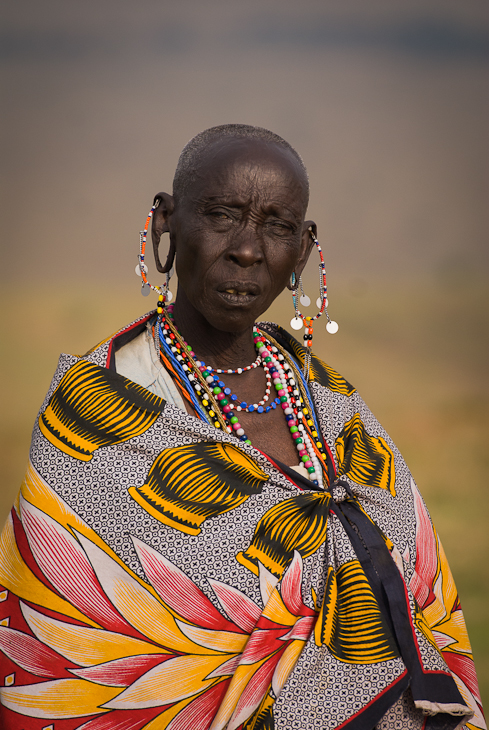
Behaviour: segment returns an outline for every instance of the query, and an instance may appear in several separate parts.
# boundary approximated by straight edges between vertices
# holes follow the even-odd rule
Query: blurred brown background
[[[489,6],[486,0],[268,0],[240,2],[204,0],[83,0],[11,0],[4,5],[0,47],[2,91],[2,334],[2,454],[5,478],[0,504],[2,521],[18,488],[26,462],[31,427],[61,351],[80,353],[154,304],[141,296],[134,272],[139,233],[155,192],[169,188],[179,151],[192,135],[209,126],[229,122],[259,124],[280,133],[299,150],[311,174],[310,216],[316,219],[326,254],[331,314],[341,325],[336,337],[315,336],[316,351],[356,385],[405,455],[436,522],[460,590],[484,697],[489,701],[489,612],[488,447],[488,254]],[[286,326],[293,314],[289,299],[284,293],[270,315]],[[310,265],[307,290],[316,287],[315,266]]]

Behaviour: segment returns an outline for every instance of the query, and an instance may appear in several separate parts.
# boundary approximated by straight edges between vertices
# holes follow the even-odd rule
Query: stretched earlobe
[[[167,193],[157,193],[154,199],[154,205],[156,205],[153,216],[151,233],[152,239],[154,257],[157,270],[161,273],[168,273],[171,269],[173,265],[176,251],[174,242],[169,225],[169,219],[174,210],[174,200],[172,196]],[[170,233],[170,246],[164,266],[161,262],[159,255],[159,249],[161,237],[165,233]]]
[[[168,273],[172,269],[174,262],[176,252],[174,244],[171,237],[170,240],[170,245],[166,260],[163,266],[161,262],[159,256],[159,250],[160,240],[156,245],[153,238],[153,250],[155,262],[156,267],[158,272],[163,273]]]

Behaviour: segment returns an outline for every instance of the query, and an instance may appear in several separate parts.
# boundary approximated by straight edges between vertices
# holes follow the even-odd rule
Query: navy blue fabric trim
[[[406,671],[390,685],[369,704],[345,722],[338,726],[337,730],[373,730],[381,719],[390,708],[402,695],[409,685],[409,677]]]
[[[331,508],[343,525],[366,575],[383,614],[396,640],[403,661],[408,671],[408,681],[414,700],[423,700],[437,704],[458,704],[462,706],[466,704],[449,672],[425,671],[420,659],[404,582],[392,558],[379,529],[360,509],[347,482],[339,479],[334,486],[343,486],[350,495],[344,502],[332,503]],[[434,730],[452,730],[460,723],[460,717],[440,712],[436,717],[440,717],[439,723],[426,725]],[[386,713],[383,709],[376,722]],[[349,729],[357,726],[347,724]]]

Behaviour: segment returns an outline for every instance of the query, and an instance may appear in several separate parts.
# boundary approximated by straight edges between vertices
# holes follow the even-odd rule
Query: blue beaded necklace
[[[267,406],[260,404],[248,404],[243,401],[237,404],[238,399],[217,375],[212,375],[211,370],[200,361],[196,361],[195,354],[176,329],[172,321],[171,311],[166,310],[161,306],[155,328],[155,345],[158,337],[158,344],[176,367],[198,413],[217,428],[222,428],[247,445],[252,445],[240,423],[236,412],[246,410],[251,413],[255,410],[260,413],[267,412],[280,406],[283,410],[286,421],[302,462],[308,473],[311,481],[318,486],[323,487],[322,471],[323,467],[322,461],[326,458],[323,445],[317,440],[317,435],[311,437],[303,423],[311,423],[308,409],[303,402],[294,372],[277,346],[273,346],[264,335],[254,327],[253,332],[254,343],[267,376],[267,390],[270,391],[269,378],[277,392],[276,398]],[[197,402],[200,398],[202,406]]]
[[[232,393],[231,389],[216,375],[212,375],[213,369],[205,365],[204,361],[195,361],[198,367],[209,386],[218,399],[222,400],[221,392],[229,399],[236,410],[249,412],[268,413],[271,409],[275,409],[280,402],[278,398],[271,401],[270,405],[266,405],[269,399],[271,390],[271,376],[268,369],[264,367],[267,380],[267,385],[265,395],[263,399],[257,403],[249,404],[243,400],[239,402],[238,396]],[[246,369],[239,369],[242,373]],[[240,373],[229,370],[228,372]],[[216,369],[216,372],[223,372]],[[253,366],[250,366],[247,370]]]

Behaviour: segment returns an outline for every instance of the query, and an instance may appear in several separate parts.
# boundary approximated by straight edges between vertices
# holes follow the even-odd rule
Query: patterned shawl
[[[329,491],[320,491],[294,471],[168,403],[115,372],[114,351],[144,329],[148,314],[82,357],[62,355],[34,430],[29,467],[18,498],[1,535],[0,580],[0,725],[5,730],[283,730],[372,729],[409,687],[416,706],[426,712],[425,728],[485,728],[468,639],[458,597],[441,544],[422,499],[397,448],[347,381],[314,356],[310,388],[335,477]],[[263,327],[300,362],[303,348],[279,327],[263,322]]]

